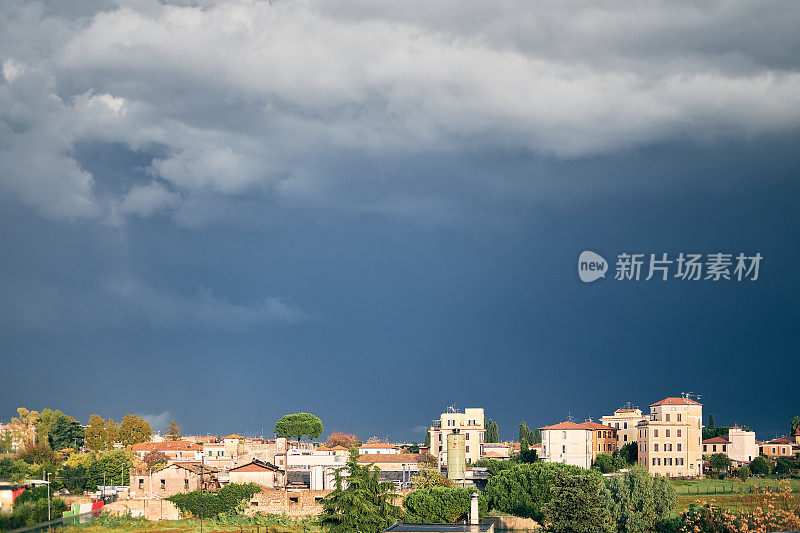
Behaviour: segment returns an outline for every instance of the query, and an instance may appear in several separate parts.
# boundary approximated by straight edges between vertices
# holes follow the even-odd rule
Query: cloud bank
[[[183,226],[198,226],[249,211],[299,210],[374,213],[392,217],[448,216],[447,193],[433,198],[417,180],[444,180],[456,192],[460,176],[409,176],[405,165],[408,160],[463,157],[472,154],[524,153],[534,158],[572,160],[670,142],[714,143],[796,132],[800,121],[800,6],[796,2],[626,3],[611,6],[516,2],[379,5],[359,1],[309,2],[236,1],[83,3],[67,13],[55,3],[9,2],[3,6],[0,162],[5,170],[0,182],[2,192],[52,218],[107,218],[111,212],[140,218],[166,214]],[[76,143],[116,143],[150,156],[147,181],[133,181],[125,191],[111,193],[75,154]],[[480,178],[477,186],[495,192],[491,178]]]

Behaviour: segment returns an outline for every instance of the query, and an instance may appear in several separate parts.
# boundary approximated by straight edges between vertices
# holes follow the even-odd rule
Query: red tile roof
[[[692,400],[688,398],[676,397],[669,397],[650,405],[650,407],[658,406],[663,405],[703,405],[696,401]]]
[[[590,428],[570,421],[566,421],[558,424],[542,427],[538,429],[542,430],[589,430]]]
[[[638,409],[617,409],[615,412],[623,413],[634,412]]]
[[[728,444],[732,443],[729,440],[722,436],[717,436],[712,438],[706,439],[701,442],[704,444]]]
[[[421,463],[426,461],[426,454],[359,454],[358,462],[362,464],[377,463]]]
[[[603,430],[607,430],[614,429],[609,426],[593,422],[585,422],[579,425],[586,427],[588,429]]]
[[[202,451],[202,447],[194,443],[186,441],[166,441],[162,442],[152,442],[140,443],[129,446],[128,449],[132,451]]]
[[[225,439],[236,439],[241,440],[246,438],[237,434],[232,434],[222,438]]]

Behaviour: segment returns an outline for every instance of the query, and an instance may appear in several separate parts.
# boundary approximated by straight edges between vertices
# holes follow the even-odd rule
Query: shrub
[[[517,464],[510,468],[501,471],[489,479],[484,493],[489,507],[500,511],[518,516],[531,518],[541,523],[544,518],[544,506],[551,500],[551,489],[557,473],[562,472],[579,473],[587,471],[579,467],[557,463],[548,463],[539,462],[532,464]]]
[[[544,512],[548,530],[555,532],[574,532],[578,533],[587,532],[611,532],[616,530],[616,525],[610,510],[612,506],[612,500],[603,478],[597,471],[582,471],[578,472],[562,470],[556,473],[551,489],[552,497],[545,507]]]
[[[261,486],[254,483],[241,484],[233,483],[221,488],[217,493],[195,491],[178,494],[165,498],[173,503],[185,515],[189,515],[200,518],[216,517],[224,513],[234,513],[243,501],[250,498],[261,490]]]
[[[759,456],[752,460],[750,466],[750,470],[752,474],[757,475],[769,475],[771,470],[771,466],[769,461],[763,456]]]
[[[651,476],[641,465],[636,465],[623,475],[614,477],[607,483],[613,503],[611,510],[619,531],[641,532],[654,530],[659,523],[667,519],[670,512],[674,507],[677,499],[675,489],[666,478]]]
[[[436,487],[434,488],[415,490],[407,495],[403,502],[405,520],[410,522],[427,523],[452,523],[463,518],[469,517],[472,493],[477,492],[473,489]],[[487,510],[485,498],[480,498],[479,503],[480,514],[484,515]]]

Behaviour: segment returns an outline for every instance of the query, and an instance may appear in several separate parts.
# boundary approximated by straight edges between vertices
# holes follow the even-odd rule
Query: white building
[[[368,442],[359,448],[359,455],[370,454],[400,454],[401,450],[395,446],[385,442]]]
[[[759,448],[756,443],[756,439],[755,432],[742,430],[739,426],[729,427],[728,439],[731,443],[728,450],[728,455],[730,459],[741,462],[749,462],[759,455]]]
[[[542,438],[541,459],[546,462],[562,463],[577,466],[588,469],[592,466],[593,447],[592,430],[587,426],[568,421],[557,424],[540,428]]]

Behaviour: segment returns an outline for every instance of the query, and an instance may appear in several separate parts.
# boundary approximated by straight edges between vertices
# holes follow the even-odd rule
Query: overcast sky
[[[5,0],[0,6],[0,357],[0,421],[14,417],[16,407],[60,409],[86,422],[91,413],[118,419],[130,411],[150,417],[158,427],[175,417],[187,433],[271,434],[276,419],[287,412],[317,412],[327,429],[421,441],[424,427],[448,405],[485,408],[507,439],[522,419],[532,426],[605,415],[629,401],[641,406],[684,392],[698,393],[719,424],[750,424],[762,439],[785,433],[797,410],[800,199],[800,2],[532,2],[209,1],[86,0],[74,2]],[[620,253],[726,253],[764,256],[756,281],[614,281],[614,261]],[[586,285],[577,276],[577,257],[591,249],[612,263],[607,277]]]

